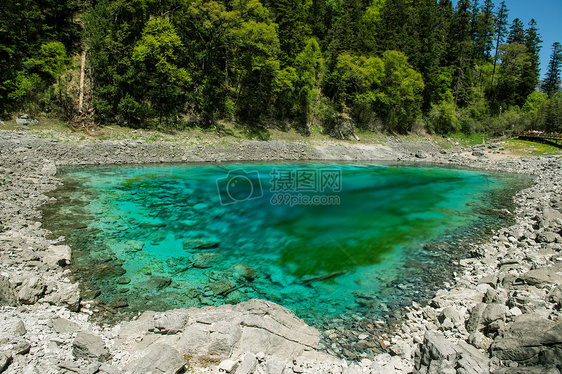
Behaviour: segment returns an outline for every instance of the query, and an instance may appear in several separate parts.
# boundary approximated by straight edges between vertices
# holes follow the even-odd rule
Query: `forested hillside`
[[[273,126],[294,129],[306,135],[314,128],[337,137],[347,137],[359,130],[406,132],[414,130],[439,133],[484,131],[493,134],[532,128],[562,132],[562,95],[560,88],[561,46],[555,43],[546,79],[539,83],[540,24],[510,18],[505,2],[498,8],[489,0],[461,0],[455,4],[449,0],[200,0],[3,0],[0,9],[0,115],[7,117],[24,111],[35,116],[44,113],[68,120],[85,117],[101,125],[114,123],[134,127],[183,128],[190,125],[219,129],[226,120],[253,131]]]

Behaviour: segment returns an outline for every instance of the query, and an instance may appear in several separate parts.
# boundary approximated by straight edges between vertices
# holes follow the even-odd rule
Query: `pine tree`
[[[559,42],[555,42],[552,47],[552,52],[550,60],[548,66],[548,70],[544,81],[541,87],[542,91],[546,93],[550,96],[553,96],[556,92],[560,90],[561,82],[562,56],[562,46]]]
[[[274,1],[263,1],[264,5],[273,10],[273,22],[278,23],[278,32],[282,55],[282,60],[289,65],[305,46],[306,42],[311,34],[311,30],[310,26],[307,22],[307,16],[311,4],[307,2],[298,0],[276,0]]]
[[[508,9],[507,8],[504,1],[502,1],[498,10],[496,14],[495,33],[496,43],[494,56],[492,78],[492,83],[491,81],[492,90],[493,92],[495,74],[496,72],[497,63],[499,51],[499,47],[503,42],[506,36],[507,32]]]
[[[523,106],[528,96],[535,91],[539,82],[540,70],[540,53],[542,41],[536,27],[536,23],[534,19],[529,22],[529,26],[525,33],[524,45],[527,47],[527,53],[529,54],[530,62],[529,66],[525,68],[521,77],[520,83],[517,90],[521,98],[517,103],[521,108]]]
[[[491,58],[491,52],[493,47],[494,29],[494,5],[492,0],[485,0],[484,4],[477,18],[477,29],[475,39],[475,48],[478,58],[483,60]]]
[[[520,19],[519,18],[515,18],[512,23],[509,34],[506,40],[506,44],[517,43],[524,44],[525,40],[525,33],[524,26]]]
[[[470,0],[459,0],[456,11],[454,15],[451,27],[451,34],[450,38],[451,44],[450,51],[451,61],[454,67],[453,80],[453,93],[456,106],[460,100],[462,104],[468,100],[468,94],[471,83],[472,60],[471,25],[470,23],[472,18]]]

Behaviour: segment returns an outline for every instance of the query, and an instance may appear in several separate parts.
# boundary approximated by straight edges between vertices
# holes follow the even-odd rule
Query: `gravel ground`
[[[511,158],[493,148],[464,149],[458,146],[446,151],[431,142],[407,143],[397,140],[384,146],[340,144],[333,142],[311,145],[293,143],[250,141],[209,145],[190,145],[164,142],[148,143],[141,141],[97,141],[93,142],[57,141],[12,131],[0,131],[0,372],[13,373],[176,373],[188,369],[196,372],[277,373],[325,372],[366,373],[422,372],[439,373],[557,373],[562,372],[562,320],[560,314],[562,299],[562,158],[554,156],[544,157]],[[404,322],[383,338],[388,352],[371,358],[358,357],[352,362],[317,352],[320,333],[308,327],[284,309],[271,303],[252,301],[240,305],[185,312],[145,313],[136,320],[111,327],[94,323],[90,315],[104,306],[80,297],[78,285],[70,281],[64,268],[70,261],[71,251],[62,238],[48,239],[48,232],[41,228],[39,207],[50,199],[44,195],[61,184],[56,175],[58,166],[139,163],[250,161],[333,160],[396,161],[442,164],[533,175],[534,185],[516,195],[515,225],[498,231],[485,243],[474,243],[470,258],[460,260],[462,272],[426,306],[414,304],[404,309]],[[357,335],[357,344],[367,344],[370,338],[368,330]],[[335,330],[322,338],[338,340],[338,334]],[[228,331],[208,329],[219,326],[229,326]],[[226,349],[208,348],[212,342]],[[213,322],[201,323],[212,315]]]

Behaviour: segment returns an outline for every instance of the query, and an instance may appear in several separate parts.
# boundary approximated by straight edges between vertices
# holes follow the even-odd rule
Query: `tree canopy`
[[[0,12],[0,115],[21,111],[49,112],[67,106],[76,98],[70,82],[77,67],[75,56],[87,50],[87,68],[90,85],[89,99],[96,121],[101,124],[117,123],[135,127],[195,125],[220,129],[220,121],[233,121],[250,129],[272,126],[291,127],[307,135],[315,124],[332,134],[333,124],[346,117],[353,127],[403,132],[425,123],[426,129],[444,133],[461,129],[474,131],[473,121],[489,124],[488,128],[498,130],[497,118],[507,109],[530,116],[525,122],[528,126],[544,110],[560,89],[560,66],[562,59],[560,44],[555,44],[546,80],[539,84],[539,54],[542,42],[536,22],[532,20],[526,25],[519,19],[509,20],[509,10],[504,1],[496,8],[491,0],[418,0],[167,0],[89,0],[82,2],[67,0],[5,0]],[[536,93],[538,86],[551,97],[538,104]]]

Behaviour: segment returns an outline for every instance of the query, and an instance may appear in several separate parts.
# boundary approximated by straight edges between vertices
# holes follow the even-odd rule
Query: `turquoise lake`
[[[81,282],[83,298],[97,298],[126,312],[236,303],[256,297],[280,303],[311,323],[354,313],[384,314],[392,309],[431,297],[433,290],[451,279],[455,261],[468,255],[470,243],[490,235],[490,230],[509,223],[510,216],[502,213],[502,209],[513,210],[512,197],[519,190],[529,185],[529,179],[505,174],[427,166],[310,163],[302,164],[246,164],[226,163],[65,168],[59,174],[66,184],[52,194],[58,201],[43,208],[43,224],[57,236],[63,235],[73,248],[72,273]]]

